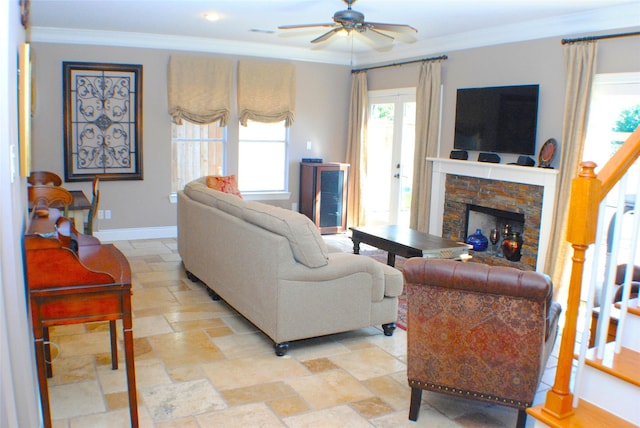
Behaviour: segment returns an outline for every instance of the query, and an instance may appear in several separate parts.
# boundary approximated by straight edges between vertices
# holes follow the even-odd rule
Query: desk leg
[[[137,397],[137,393],[135,375],[134,353],[132,328],[131,305],[130,296],[125,296],[123,299],[124,303],[123,328],[125,354],[127,377],[131,424],[131,428],[138,428],[138,418]]]
[[[51,428],[52,426],[50,412],[50,406],[48,389],[47,373],[45,355],[45,348],[46,346],[43,339],[43,330],[37,326],[34,325],[35,348],[39,387],[41,402],[42,415],[45,428]]]
[[[50,339],[49,330],[48,326],[43,328],[44,348],[44,355],[46,367],[46,374],[48,378],[51,378],[53,375],[52,358],[51,353]]]
[[[110,320],[109,323],[110,331],[111,345],[111,349],[112,369],[117,371],[118,367],[117,342],[116,320]]]

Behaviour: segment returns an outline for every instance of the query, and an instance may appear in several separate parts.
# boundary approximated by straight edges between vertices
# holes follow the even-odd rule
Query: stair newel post
[[[567,417],[573,414],[573,394],[570,389],[570,382],[576,335],[576,329],[580,303],[580,297],[585,259],[585,253],[589,246],[595,242],[601,191],[601,183],[597,178],[594,171],[596,164],[592,162],[583,162],[578,177],[573,180],[572,186],[567,229],[567,241],[571,243],[573,249],[572,268],[570,279],[564,328],[562,334],[561,343],[555,380],[552,388],[547,394],[545,403],[541,410],[559,419]]]

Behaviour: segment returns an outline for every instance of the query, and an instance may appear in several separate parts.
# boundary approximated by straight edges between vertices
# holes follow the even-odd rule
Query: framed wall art
[[[142,65],[71,62],[63,62],[64,130],[64,144],[65,180],[70,182],[79,181],[91,181],[96,175],[102,180],[142,180]]]
[[[31,52],[29,43],[24,43],[20,45],[19,54],[18,98],[19,134],[19,163],[20,175],[27,178],[31,172],[31,137],[32,99],[31,86],[32,82],[31,69]]]

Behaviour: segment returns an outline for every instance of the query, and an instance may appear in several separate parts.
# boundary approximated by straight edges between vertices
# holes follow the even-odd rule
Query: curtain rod
[[[427,58],[402,62],[394,63],[389,64],[363,68],[357,69],[352,69],[352,73],[360,72],[361,71],[365,71],[382,68],[397,66],[414,63],[420,62],[440,60],[444,60],[448,59],[448,55],[442,55],[440,56]]]
[[[636,36],[640,36],[640,32],[630,32],[628,33],[610,34],[608,35],[594,36],[578,38],[570,39],[562,39],[562,44],[566,44],[580,42],[597,40],[604,39],[616,38],[625,37]]]

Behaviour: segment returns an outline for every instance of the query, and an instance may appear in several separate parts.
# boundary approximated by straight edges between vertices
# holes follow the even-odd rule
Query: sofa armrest
[[[402,286],[397,286],[403,282],[402,275],[400,271],[385,265],[368,257],[364,256],[340,252],[342,253],[329,253],[328,265],[316,268],[309,268],[297,262],[293,268],[287,270],[281,274],[281,279],[294,281],[317,282],[335,280],[356,274],[365,273],[371,275],[372,287],[372,301],[381,301],[385,295],[388,297],[394,297],[398,295],[402,292]],[[390,285],[389,291],[386,288],[386,282]]]

